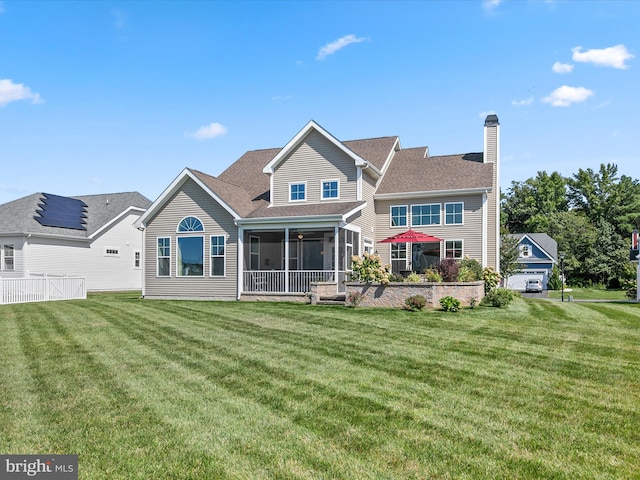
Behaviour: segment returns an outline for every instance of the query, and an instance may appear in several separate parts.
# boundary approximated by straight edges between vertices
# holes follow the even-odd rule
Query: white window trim
[[[178,233],[182,235],[189,234],[200,234],[204,232],[205,231],[204,222],[201,221],[201,219],[194,215],[188,215],[184,217],[178,222],[178,223],[176,227],[176,233]],[[202,226],[202,230],[194,231],[180,231],[179,228],[181,223],[186,219],[192,217],[199,221]]]
[[[410,220],[409,216],[410,212],[409,206],[405,204],[403,205],[399,204],[401,205],[390,205],[389,209],[390,217],[389,215],[390,228],[407,228],[410,224]],[[393,216],[392,211],[394,207],[404,207],[406,210],[405,216],[406,220],[406,224],[404,225],[393,225]]]
[[[291,203],[298,203],[307,201],[308,192],[307,183],[306,181],[301,181],[297,182],[289,182],[289,188],[288,201]],[[304,188],[305,194],[303,199],[299,199],[293,200],[292,197],[292,186],[295,185],[304,185]]]
[[[445,259],[449,258],[458,259],[463,259],[464,257],[464,240],[462,239],[446,239],[444,242],[444,257]],[[447,244],[449,242],[460,242],[461,244],[461,253],[459,257],[447,257],[447,249],[448,251]]]
[[[112,246],[105,246],[104,253],[105,251],[104,256],[107,257],[120,257],[120,248]],[[111,250],[112,252],[109,251]]]
[[[374,248],[374,240],[368,237],[363,237],[363,247],[365,252],[374,253],[375,249]]]
[[[180,235],[176,237],[176,278],[205,278],[206,260],[206,254],[205,235]],[[179,239],[184,238],[198,238],[198,237],[202,238],[202,257],[203,261],[202,274],[200,275],[181,275],[179,265],[178,266],[179,257],[178,253],[179,249]],[[182,232],[185,233],[196,233],[200,234],[201,232]]]
[[[335,178],[331,179],[324,179],[320,181],[320,190],[321,200],[339,200],[340,198],[340,180]],[[337,186],[337,196],[335,197],[326,197],[324,196],[324,192],[323,183],[325,183],[326,182],[336,182]]]
[[[169,278],[172,276],[171,261],[170,262],[172,251],[172,242],[170,236],[166,236],[162,237],[156,237],[156,278]],[[160,256],[158,252],[158,239],[169,239],[169,256]],[[169,275],[159,275],[159,258],[169,258]]]
[[[140,270],[142,267],[142,254],[141,250],[134,250],[133,255],[133,266],[134,270]],[[140,265],[136,266],[136,256],[137,254],[137,259],[139,264]]]
[[[226,266],[227,240],[226,235],[210,235],[210,240],[209,244],[210,250],[210,255],[209,276],[213,278],[222,278],[226,277]],[[212,247],[211,240],[215,237],[223,237],[223,245],[224,251],[223,255],[213,255],[211,251]],[[220,258],[221,256],[223,259],[223,275],[213,275],[213,258]]]
[[[411,221],[410,223],[411,227],[425,227],[442,226],[442,217],[443,212],[441,203],[422,203],[420,204],[411,204],[409,210],[411,217]],[[413,223],[413,216],[412,209],[413,207],[430,206],[434,206],[434,204],[438,206],[439,213],[438,217],[440,221],[438,223],[424,224],[417,225]]]
[[[530,244],[521,244],[519,247],[519,258],[532,258],[532,245]],[[524,252],[526,246],[527,253],[525,256]]]
[[[444,219],[445,225],[464,225],[464,202],[446,202],[444,205]],[[447,213],[446,209],[447,205],[454,205],[456,204],[461,204],[462,206],[461,217],[462,215],[462,221],[459,223],[448,223],[446,219],[447,215]]]

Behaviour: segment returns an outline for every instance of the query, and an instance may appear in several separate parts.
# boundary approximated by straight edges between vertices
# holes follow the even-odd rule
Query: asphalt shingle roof
[[[442,156],[425,157],[426,147],[404,149],[396,153],[387,170],[376,192],[378,194],[403,193],[486,188],[492,188],[494,164],[489,163],[482,163],[483,153],[472,153]]]
[[[87,205],[86,231],[55,227],[44,226],[34,219],[43,193],[35,193],[0,205],[0,233],[14,233],[51,234],[82,238],[86,238],[90,236],[130,207],[137,207],[145,210],[151,205],[151,201],[137,192],[117,193],[69,197],[80,200]]]

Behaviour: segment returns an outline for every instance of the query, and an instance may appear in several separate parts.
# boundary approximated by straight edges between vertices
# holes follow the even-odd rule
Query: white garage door
[[[541,281],[544,289],[546,289],[547,280],[545,271],[523,271],[509,277],[508,279],[507,288],[520,291],[525,291],[526,285],[527,280],[532,279],[537,279]]]

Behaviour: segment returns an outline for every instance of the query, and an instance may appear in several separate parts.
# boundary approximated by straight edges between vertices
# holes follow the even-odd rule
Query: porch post
[[[336,225],[334,228],[334,276],[336,283],[336,294],[338,294],[340,290],[339,287],[339,236],[340,228]],[[347,262],[351,260],[345,258],[345,264],[344,266],[346,271]]]
[[[242,293],[244,289],[244,248],[243,244],[244,236],[244,231],[243,227],[238,227],[237,256],[237,300],[240,300]]]
[[[285,292],[289,294],[289,227],[285,227],[284,249],[285,259],[284,271],[285,275]]]

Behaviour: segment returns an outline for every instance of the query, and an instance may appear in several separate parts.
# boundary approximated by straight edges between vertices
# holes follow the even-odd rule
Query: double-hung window
[[[448,258],[460,259],[463,258],[463,240],[447,240],[445,243],[445,257]]]
[[[14,271],[14,245],[3,245],[3,255],[2,270],[10,271]]]
[[[289,183],[289,198],[291,202],[297,202],[306,200],[306,185],[305,181],[300,183]]]
[[[339,199],[339,180],[323,180],[321,183],[321,197],[323,200],[328,199]]]
[[[401,206],[391,206],[390,214],[391,220],[391,227],[407,227],[407,205]]]
[[[170,237],[161,237],[157,239],[157,276],[170,276],[171,241]]]
[[[210,276],[225,276],[225,237],[221,235],[219,236],[211,236],[210,254],[211,258],[211,269]]]
[[[411,205],[411,222],[412,226],[417,226],[440,225],[440,204],[424,204],[422,205]]]
[[[454,203],[445,203],[445,223],[448,225],[459,225],[463,224],[463,202],[456,202]]]

